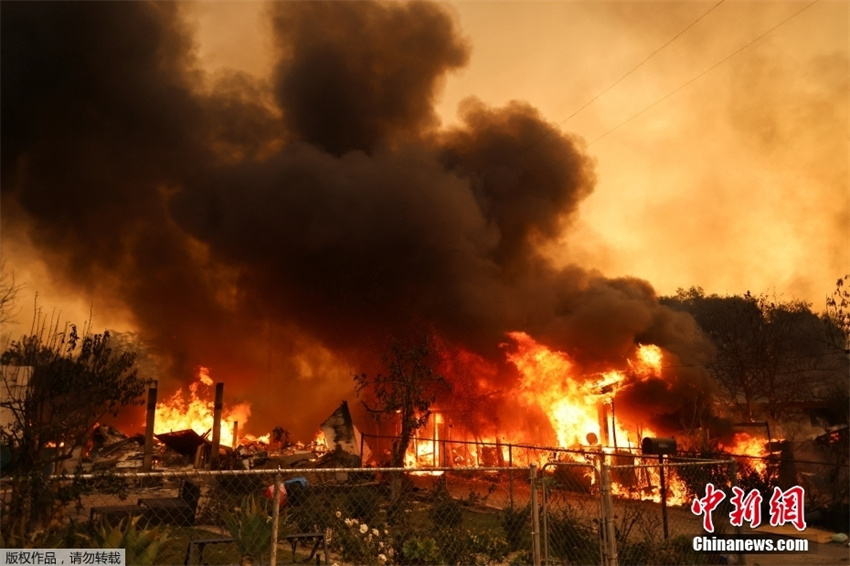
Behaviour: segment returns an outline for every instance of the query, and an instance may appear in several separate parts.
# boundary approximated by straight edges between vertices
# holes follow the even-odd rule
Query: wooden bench
[[[190,540],[186,552],[186,556],[184,560],[184,566],[191,566],[197,564],[203,564],[203,554],[204,550],[207,545],[221,544],[225,544],[234,542],[232,538],[228,537],[216,537],[218,538],[196,539]],[[195,550],[197,547],[197,558]]]
[[[321,544],[325,561],[325,565],[329,564],[328,552],[324,533],[296,533],[294,534],[286,535],[285,539],[290,543],[292,551],[292,562],[296,563],[296,550],[298,542],[313,541],[313,546],[309,556],[303,562],[310,562],[316,554]]]
[[[92,524],[100,524],[114,527],[119,525],[122,521],[126,520],[125,523],[137,517],[140,517],[138,527],[143,528],[149,523],[150,517],[147,516],[147,510],[137,505],[117,505],[115,506],[106,506],[92,507],[90,511],[90,520]]]
[[[329,564],[329,560],[325,537],[324,533],[297,533],[284,536],[291,546],[292,554],[292,562],[296,563],[296,553],[298,542],[302,543],[312,541],[313,545],[310,554],[303,562],[305,563],[311,561],[316,555],[321,544],[324,557],[325,566]],[[197,539],[190,540],[186,552],[186,556],[184,562],[184,566],[190,566],[203,563],[203,553],[206,545],[234,543],[234,539],[230,537],[215,537],[217,538]]]

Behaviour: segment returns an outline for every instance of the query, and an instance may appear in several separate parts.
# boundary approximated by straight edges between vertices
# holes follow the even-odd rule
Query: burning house
[[[548,120],[528,102],[514,101],[496,107],[471,97],[460,105],[456,124],[442,126],[434,106],[444,80],[467,64],[472,50],[449,11],[435,3],[271,3],[270,10],[275,65],[267,81],[237,74],[219,79],[205,74],[195,59],[192,35],[178,4],[134,3],[11,3],[3,6],[5,67],[3,149],[4,239],[25,242],[50,262],[51,277],[69,291],[116,308],[138,332],[159,369],[164,397],[156,416],[157,433],[208,429],[209,404],[198,399],[212,379],[197,367],[211,368],[225,378],[236,402],[224,409],[220,443],[231,447],[239,431],[269,431],[284,414],[295,438],[307,438],[324,416],[322,399],[352,398],[351,370],[375,373],[392,338],[431,335],[437,345],[437,368],[452,385],[452,393],[438,400],[439,412],[415,441],[412,458],[421,463],[505,462],[504,444],[522,443],[563,448],[596,445],[628,450],[648,435],[666,436],[700,429],[711,417],[712,382],[702,362],[711,347],[690,315],[663,306],[650,283],[633,277],[609,277],[570,258],[555,258],[550,250],[573,237],[581,205],[596,188],[596,166],[583,141]],[[337,445],[359,447],[330,423]],[[468,441],[467,448],[447,451],[448,441]]]

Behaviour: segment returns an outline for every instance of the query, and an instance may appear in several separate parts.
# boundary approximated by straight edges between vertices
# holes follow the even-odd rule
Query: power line
[[[558,128],[563,125],[612,89],[625,79],[631,75],[653,57],[672,43],[727,0],[721,0],[708,10],[702,14],[674,36],[647,56],[618,79],[579,108],[562,121],[557,124]],[[548,130],[539,138],[526,147],[523,151],[527,151],[552,134],[555,129],[553,128]]]
[[[608,87],[598,94],[561,122],[560,121],[559,126],[564,124],[625,79],[646,63],[650,59],[678,38],[706,16],[726,1],[721,0],[705,12],[676,35],[650,54],[634,67]]]
[[[708,73],[743,51],[767,35],[794,18],[818,2],[820,0],[814,0],[801,9],[781,21],[717,63],[706,69],[686,82],[625,120],[584,146],[586,148],[597,142],[636,118],[686,87]]]

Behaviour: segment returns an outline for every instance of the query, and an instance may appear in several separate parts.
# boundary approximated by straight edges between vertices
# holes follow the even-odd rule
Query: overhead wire
[[[647,56],[633,68],[578,109],[565,119],[558,124],[562,125],[575,116],[628,77],[647,62],[658,53],[672,43],[727,0],[721,0],[717,3],[669,40]]]
[[[781,21],[718,62],[693,77],[689,80],[620,123],[584,146],[586,148],[594,144],[633,120],[678,92],[737,55],[769,34],[802,13],[820,0],[813,0],[813,1]]]
[[[611,84],[588,101],[563,120],[557,123],[558,128],[563,125],[593,103],[631,75],[656,55],[680,37],[727,0],[721,0],[710,8],[690,23],[678,33],[648,55],[628,71]],[[527,151],[552,134],[555,128],[548,130],[541,136],[522,150]]]

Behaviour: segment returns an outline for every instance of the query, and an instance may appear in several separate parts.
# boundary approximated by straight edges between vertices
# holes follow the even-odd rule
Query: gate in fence
[[[710,560],[708,555],[695,553],[690,546],[692,537],[704,534],[702,518],[691,511],[691,503],[704,495],[708,483],[723,491],[736,485],[735,462],[724,460],[686,460],[678,458],[660,458],[656,460],[638,456],[597,453],[587,455],[588,462],[549,462],[541,468],[542,563],[547,565],[566,564],[600,564],[607,566],[622,564],[702,564]],[[716,533],[729,532],[732,528],[728,521],[729,502],[727,497],[716,510]]]
[[[603,565],[616,564],[616,559],[612,563],[608,542],[610,525],[604,522],[606,515],[603,511],[605,486],[602,481],[602,468],[592,463],[564,462],[548,462],[542,468],[542,562],[547,565],[565,563],[593,564],[598,563]]]
[[[170,471],[41,478],[39,485],[27,485],[33,479],[3,479],[0,521],[5,547],[103,548],[118,535],[128,544],[128,557],[157,552],[152,564],[278,564],[295,562],[354,564],[482,564],[505,563],[538,565],[581,564],[701,564],[710,557],[692,552],[689,537],[703,534],[702,519],[691,511],[690,503],[703,496],[708,483],[722,490],[735,485],[735,462],[720,460],[649,459],[623,454],[586,453],[584,461],[547,462],[544,466],[404,469],[384,468]],[[717,508],[715,524],[718,533],[731,531],[726,507]]]

